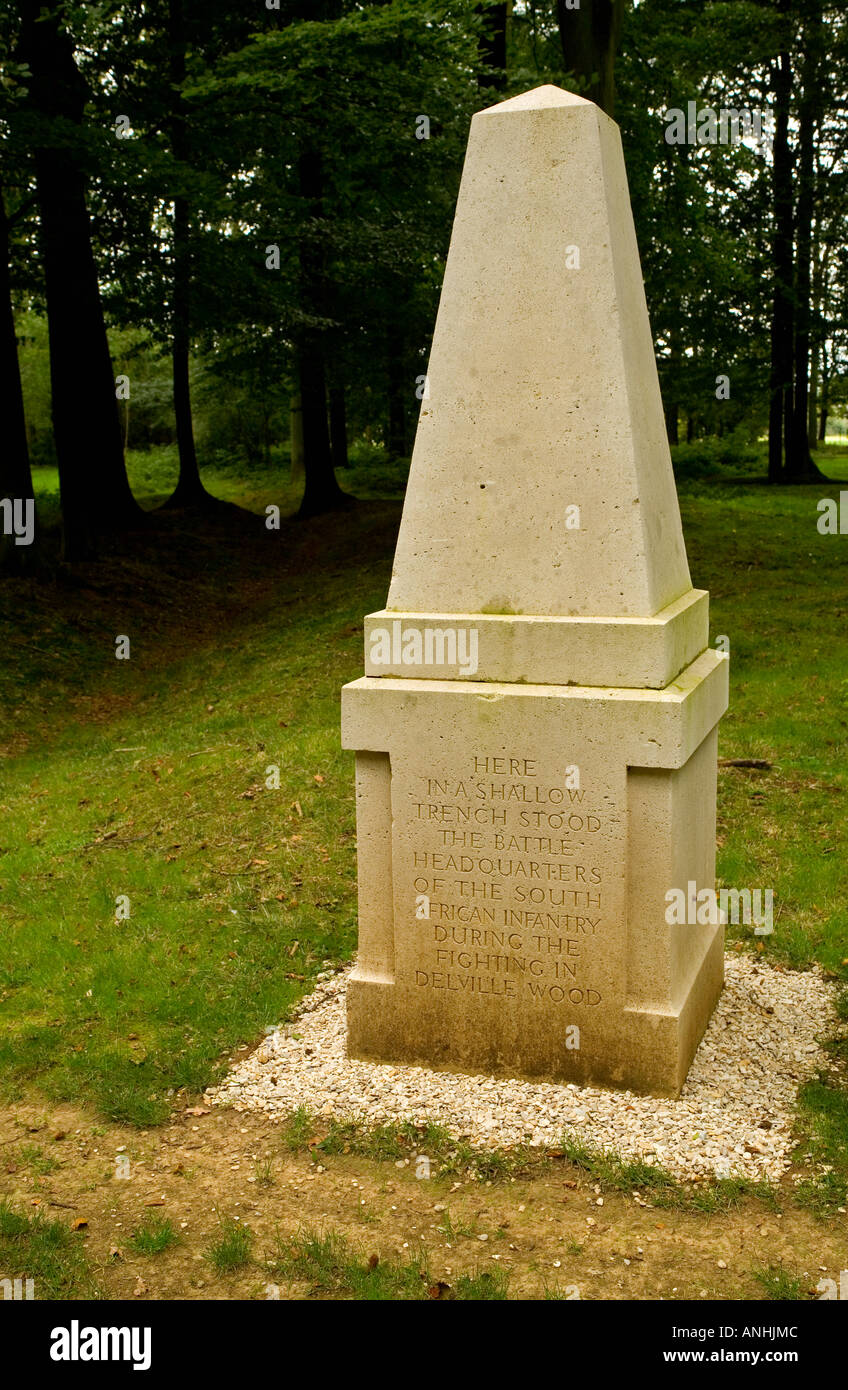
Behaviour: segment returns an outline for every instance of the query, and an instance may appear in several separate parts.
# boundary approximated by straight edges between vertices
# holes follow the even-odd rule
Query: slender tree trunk
[[[810,398],[808,416],[808,440],[810,449],[815,448],[818,442],[818,405],[824,371],[823,364],[826,360],[826,309],[825,300],[829,258],[832,243],[828,241],[821,246],[820,225],[817,220],[814,238],[812,299],[813,335]]]
[[[0,450],[0,501],[7,499],[25,506],[31,502],[34,516],[34,498],[11,288],[9,230],[2,188],[0,184],[0,304],[4,318],[0,348],[0,393],[4,402],[3,419],[3,446]],[[37,545],[19,545],[14,535],[3,528],[0,532],[0,571],[14,572],[24,568],[31,559]]]
[[[305,479],[304,492],[298,515],[303,518],[338,509],[350,504],[351,500],[340,488],[335,476],[330,442],[324,345],[320,330],[308,324],[301,329],[299,352],[299,377],[302,414]],[[320,238],[314,229],[322,211],[323,189],[323,170],[318,152],[307,148],[302,151],[299,161],[299,177],[300,191],[308,212],[308,220],[300,239],[300,270],[304,312],[310,317],[321,317],[326,299],[325,272]]]
[[[304,483],[304,459],[302,405],[299,391],[291,395],[290,402],[290,480],[294,483]]]
[[[336,480],[333,465],[328,420],[326,374],[323,355],[318,345],[312,342],[302,344],[300,355],[300,384],[304,445],[305,481],[304,493],[298,514],[305,518],[336,509],[344,505],[345,497]]]
[[[404,458],[407,453],[407,393],[411,384],[404,379],[404,348],[402,335],[396,325],[390,325],[387,337],[388,379],[388,426],[387,441],[389,453],[393,458]]]
[[[774,80],[775,104],[775,129],[773,149],[773,204],[774,222],[773,265],[774,282],[772,306],[768,478],[773,483],[783,479],[783,455],[785,424],[791,417],[791,392],[793,357],[793,314],[792,291],[793,267],[792,163],[789,135],[789,115],[792,74],[789,53],[783,52],[779,54]],[[781,10],[788,10],[788,0],[781,0]]]
[[[573,73],[580,81],[580,95],[594,102],[609,115],[613,117],[615,100],[614,65],[624,7],[624,0],[582,0],[578,8],[569,7],[566,0],[557,0],[556,10],[564,67],[567,73]]]
[[[191,332],[192,218],[188,198],[179,192],[174,199],[173,235],[172,324],[172,363],[174,410],[179,462],[179,474],[177,487],[166,505],[170,507],[207,506],[212,502],[201,481],[193,430],[190,378]],[[168,0],[169,74],[173,106],[170,117],[170,140],[174,159],[184,170],[190,162],[191,152],[181,90],[186,74],[186,40],[184,0]]]
[[[478,72],[478,85],[481,89],[490,88],[501,91],[506,85],[507,49],[507,26],[511,5],[496,0],[496,3],[487,3],[476,6],[482,20],[479,44],[480,68]]]
[[[807,421],[807,434],[808,448],[811,450],[815,448],[817,443],[817,401],[820,377],[819,366],[819,358],[820,350],[819,343],[817,339],[812,342],[811,356],[810,387],[808,400]]]
[[[190,506],[208,502],[209,496],[201,482],[194,438],[190,380],[191,335],[190,330],[190,270],[189,227],[190,217],[185,199],[175,199],[173,231],[174,235],[174,273],[172,291],[172,362],[174,410],[179,460],[179,476],[177,486],[167,505],[173,506]]]
[[[819,403],[820,408],[818,437],[819,443],[825,443],[829,413],[830,363],[826,343],[822,343],[821,366],[821,381]]]
[[[663,406],[668,440],[670,445],[677,445],[679,441],[679,404],[678,389],[680,365],[679,335],[676,329],[670,333],[670,348],[666,390],[663,396]]]
[[[98,534],[116,531],[143,518],[127,481],[115,384],[92,247],[84,177],[67,131],[81,125],[88,91],[75,63],[72,41],[54,12],[40,18],[40,0],[24,0],[20,55],[29,67],[29,105],[36,122],[35,161],[49,334],[53,426],[60,479],[64,557],[70,561],[93,555]]]
[[[815,194],[815,136],[819,111],[822,52],[822,9],[820,0],[812,4],[807,23],[804,28],[804,56],[802,70],[802,90],[799,108],[799,136],[798,193],[796,234],[796,285],[794,403],[791,431],[787,438],[786,476],[789,481],[802,482],[824,477],[811,456],[808,438],[808,414],[811,320],[811,272],[813,253],[813,225]]]
[[[349,467],[348,452],[346,405],[345,389],[343,385],[337,384],[330,388],[329,397],[329,423],[332,461],[335,470]]]

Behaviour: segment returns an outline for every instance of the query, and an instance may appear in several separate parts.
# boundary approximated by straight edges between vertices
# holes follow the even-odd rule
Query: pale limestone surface
[[[722,985],[722,928],[665,923],[666,891],[714,885],[716,726],[727,705],[727,660],[708,648],[707,595],[692,589],[684,550],[618,130],[594,105],[550,86],[479,113],[472,125],[387,609],[366,619],[366,676],[342,691],[343,743],[358,752],[359,956],[346,999],[351,1056],[464,1071],[603,1084],[676,1095]],[[579,269],[564,265],[568,245],[579,249]]]
[[[704,650],[708,640],[708,594],[692,588],[681,598],[649,618],[542,618],[528,615],[430,614],[426,621],[433,633],[477,630],[477,659],[473,669],[459,670],[464,679],[663,689]],[[365,618],[365,674],[371,676],[409,676],[415,651],[408,637],[410,630],[428,632],[419,613],[404,613],[382,610]],[[450,657],[450,639],[432,638],[433,657],[426,674],[433,678],[455,678],[458,664],[442,658]]]
[[[560,616],[652,616],[691,589],[671,466],[618,127],[593,104],[549,86],[476,114],[472,124],[428,371],[429,399],[423,401],[387,608],[401,611]],[[568,506],[580,506],[581,531],[565,529]],[[568,246],[579,248],[580,269],[566,269]]]

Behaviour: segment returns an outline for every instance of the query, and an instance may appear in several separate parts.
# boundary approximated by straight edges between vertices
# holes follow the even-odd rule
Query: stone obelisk
[[[366,675],[342,691],[343,743],[356,751],[360,949],[348,996],[349,1053],[357,1057],[464,1071],[605,1084],[665,1094],[678,1093],[723,982],[723,928],[666,920],[668,890],[714,887],[717,724],[727,705],[727,659],[708,647],[708,595],[690,584],[618,127],[592,103],[548,85],[479,112],[472,122],[387,605],[365,622]]]

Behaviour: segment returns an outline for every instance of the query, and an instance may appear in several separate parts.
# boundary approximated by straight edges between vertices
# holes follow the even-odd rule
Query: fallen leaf
[[[89,1223],[87,1218],[79,1217],[71,1221],[71,1229],[75,1231],[87,1227]]]
[[[185,1114],[193,1116],[202,1116],[211,1113],[210,1109],[199,1106],[186,1108]]]

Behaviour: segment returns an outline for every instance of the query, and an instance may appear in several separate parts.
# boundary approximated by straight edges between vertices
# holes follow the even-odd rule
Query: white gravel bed
[[[522,1144],[556,1148],[564,1133],[585,1143],[657,1163],[684,1179],[736,1176],[779,1179],[789,1163],[794,1100],[800,1083],[818,1071],[831,1069],[829,1059],[819,1043],[839,1031],[834,1009],[835,989],[816,968],[808,972],[785,971],[751,956],[727,953],[725,987],[698,1051],[679,1100],[669,1100],[570,1084],[537,1083],[357,1061],[346,1057],[345,995],[349,970],[326,978],[300,1005],[293,1022],[271,1032],[257,1050],[235,1066],[221,1085],[206,1092],[207,1102],[284,1116],[303,1105],[318,1117],[354,1118],[373,1123],[396,1120],[437,1123],[482,1149]]]

